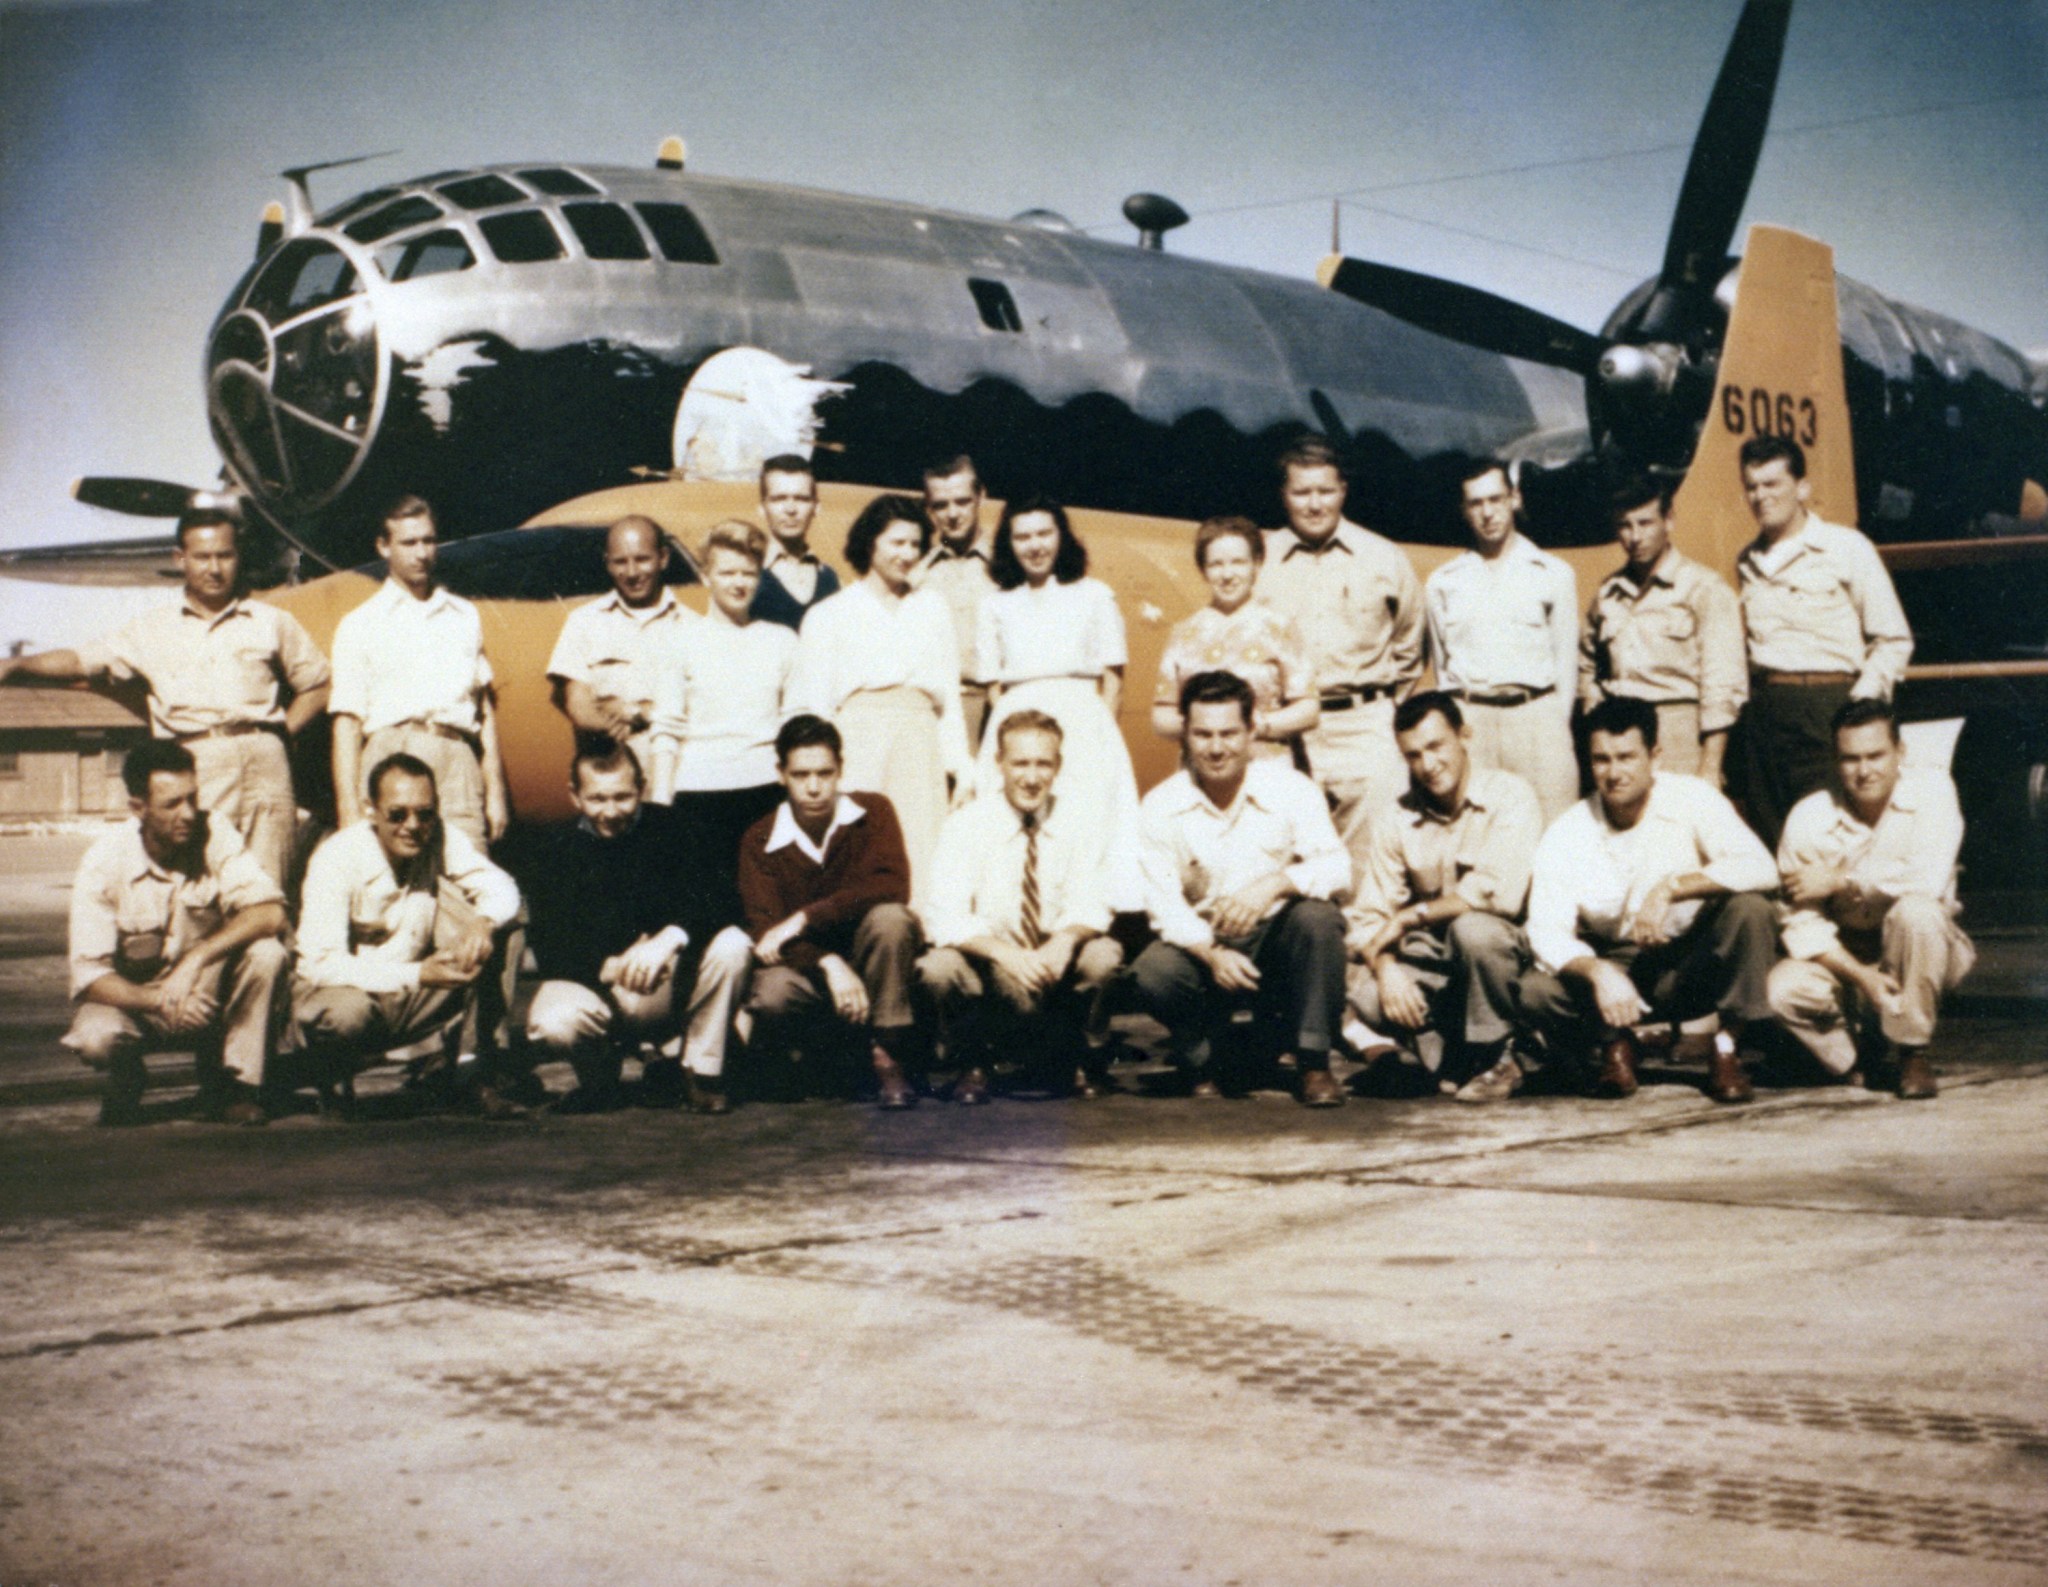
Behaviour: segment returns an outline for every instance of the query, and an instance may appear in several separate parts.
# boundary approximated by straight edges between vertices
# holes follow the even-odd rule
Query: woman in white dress
[[[1101,832],[1111,870],[1111,902],[1118,910],[1139,907],[1134,852],[1138,794],[1132,764],[1116,718],[1128,652],[1124,624],[1113,593],[1102,581],[1086,576],[1087,555],[1060,505],[1044,498],[1026,498],[1006,506],[992,547],[991,574],[1000,589],[980,604],[976,645],[977,670],[990,684],[990,710],[977,771],[977,786],[984,795],[1000,796],[1001,778],[995,762],[1001,722],[1015,710],[1042,710],[1059,721],[1063,732],[1062,763],[1054,793],[1060,804],[1081,815],[1084,830]]]
[[[784,698],[798,647],[796,632],[779,623],[752,619],[751,605],[760,583],[767,546],[767,535],[754,524],[729,519],[709,530],[698,563],[711,600],[704,619],[686,624],[676,642],[677,663],[654,702],[657,725],[674,733],[682,745],[670,771],[673,806],[699,834],[726,896],[736,894],[736,863],[740,839],[749,826],[781,801],[773,741],[785,715]]]
[[[968,797],[973,771],[959,701],[960,655],[945,597],[909,582],[929,544],[931,531],[918,499],[885,493],[863,510],[848,533],[844,557],[861,578],[810,609],[804,617],[787,702],[790,711],[809,711],[835,721],[844,740],[843,789],[883,793],[896,809],[910,863],[913,898],[921,894],[949,801],[949,778],[954,798]]]

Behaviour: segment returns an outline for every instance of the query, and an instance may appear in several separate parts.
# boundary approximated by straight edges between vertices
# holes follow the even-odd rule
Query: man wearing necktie
[[[934,947],[918,964],[919,975],[939,1008],[947,1053],[963,1069],[952,1094],[957,1103],[987,1102],[992,1068],[1004,1046],[1032,1052],[1055,1087],[1086,1098],[1100,1094],[1100,1052],[1106,1041],[1105,991],[1121,966],[1121,949],[1105,934],[1111,918],[1103,887],[1102,834],[1065,819],[1053,792],[1060,769],[1062,730],[1049,714],[1024,709],[1001,724],[998,755],[1003,797],[983,797],[949,817],[936,851],[925,925]]]

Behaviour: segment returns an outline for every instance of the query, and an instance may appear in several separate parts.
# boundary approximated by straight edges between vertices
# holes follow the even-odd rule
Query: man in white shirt
[[[1758,434],[1744,443],[1739,454],[1745,497],[1760,533],[1737,557],[1736,571],[1751,675],[1749,704],[1742,721],[1744,796],[1750,818],[1768,843],[1777,841],[1786,815],[1799,800],[1828,784],[1834,765],[1833,715],[1851,698],[1888,700],[1905,672],[1913,647],[1911,631],[1883,561],[1873,544],[1858,530],[1821,520],[1808,510],[1811,493],[1803,448],[1791,438]]]
[[[146,1052],[188,1046],[198,1049],[202,1112],[222,1122],[261,1126],[271,1111],[264,1093],[276,1033],[274,1016],[288,958],[283,893],[225,820],[211,823],[199,807],[194,757],[175,742],[156,739],[130,752],[122,769],[133,820],[97,839],[82,859],[72,897],[69,942],[71,995],[77,1010],[62,1043],[108,1075],[100,1123],[117,1127],[141,1123]]]
[[[935,542],[921,563],[914,582],[937,591],[947,602],[960,652],[962,713],[970,751],[979,748],[988,707],[989,679],[978,678],[976,641],[980,603],[998,589],[990,570],[995,528],[983,526],[984,489],[971,456],[960,454],[927,466],[923,474],[923,499]]]
[[[1778,859],[1791,909],[1780,930],[1789,956],[1770,973],[1769,999],[1780,1020],[1831,1072],[1848,1075],[1858,1067],[1859,1052],[1883,1048],[1901,1098],[1932,1099],[1938,1088],[1929,1054],[1941,993],[1959,984],[1975,963],[1975,948],[1957,924],[1956,863],[1965,830],[1953,782],[1942,768],[1905,766],[1896,717],[1885,702],[1862,698],[1846,704],[1835,717],[1836,774],[1835,785],[1808,795],[1789,813]]]
[[[1483,460],[1469,468],[1461,484],[1461,510],[1475,546],[1433,571],[1425,585],[1429,645],[1439,687],[1459,698],[1469,724],[1474,764],[1516,773],[1535,790],[1547,821],[1555,820],[1578,798],[1579,772],[1570,725],[1578,674],[1578,590],[1570,567],[1520,534],[1521,497],[1505,465]]]
[[[483,651],[481,621],[475,605],[450,592],[437,581],[438,534],[431,507],[418,496],[404,496],[388,510],[375,545],[389,575],[372,597],[342,618],[336,629],[331,710],[334,720],[333,766],[338,827],[350,828],[363,817],[363,769],[401,751],[432,768],[439,794],[439,820],[479,847],[504,835],[510,821],[510,804],[495,715],[492,671]]]
[[[1123,962],[1120,947],[1110,936],[1101,833],[1075,828],[1053,793],[1061,764],[1062,728],[1053,717],[1031,709],[1008,716],[1000,728],[997,758],[1003,797],[984,796],[949,816],[940,838],[924,915],[927,939],[934,945],[916,968],[938,1009],[948,1055],[964,1066],[952,1096],[963,1105],[988,1101],[993,1049],[999,1040],[1036,1058],[1035,1066],[1084,1099],[1100,1094],[1099,1052],[1108,1037],[1103,994]]]
[[[768,458],[762,466],[759,485],[763,519],[771,541],[750,614],[797,631],[807,611],[840,589],[839,576],[810,549],[808,537],[819,504],[814,466],[799,454],[781,454]]]
[[[1210,1067],[1210,1027],[1226,1003],[1253,1010],[1280,1024],[1282,1042],[1298,1061],[1301,1102],[1312,1107],[1337,1106],[1345,1097],[1327,1067],[1344,1002],[1344,927],[1337,901],[1350,890],[1351,866],[1320,789],[1277,758],[1251,759],[1254,695],[1245,680],[1225,672],[1202,672],[1188,679],[1180,699],[1186,768],[1152,790],[1140,808],[1141,857],[1147,908],[1160,939],[1142,951],[1132,969],[1140,1005],[1168,1028],[1173,1057],[1193,1078],[1194,1096],[1222,1095]]]
[[[681,629],[700,620],[678,601],[664,579],[670,556],[668,538],[653,520],[636,515],[620,519],[607,533],[604,561],[613,591],[574,610],[566,621],[547,665],[554,703],[581,734],[603,737],[629,748],[641,765],[651,801],[667,803],[678,745],[671,725],[657,722],[656,701],[664,695],[664,676],[680,666],[677,653]]]
[[[1776,864],[1724,795],[1700,779],[1656,769],[1657,709],[1648,701],[1618,696],[1601,702],[1585,719],[1595,791],[1550,826],[1534,854],[1528,934],[1536,965],[1518,983],[1518,1001],[1555,1056],[1571,1062],[1596,1049],[1595,1096],[1626,1097],[1637,1089],[1635,1028],[1649,1022],[1682,1022],[1718,1015],[1718,1032],[1683,1035],[1673,1050],[1678,1058],[1708,1061],[1707,1094],[1719,1102],[1744,1102],[1753,1095],[1744,1062],[1771,1013],[1765,985],[1775,954],[1775,923],[1767,893],[1779,885]],[[1504,1075],[1503,1089],[1513,1090],[1519,1076]]]
[[[292,1014],[302,1050],[348,1075],[394,1049],[424,1046],[449,1061],[443,1078],[456,1081],[456,1061],[472,1044],[476,1024],[496,1011],[479,1011],[481,996],[498,987],[509,935],[521,909],[518,885],[459,830],[441,823],[434,771],[423,762],[400,752],[377,762],[368,780],[369,813],[364,819],[331,835],[311,857],[303,889]],[[488,1116],[519,1112],[499,1091],[488,1064],[467,1065],[473,1100]]]
[[[1514,987],[1527,962],[1527,945],[1518,922],[1526,902],[1532,857],[1542,829],[1539,807],[1527,784],[1511,773],[1472,765],[1467,731],[1457,701],[1439,690],[1413,695],[1395,710],[1396,741],[1409,768],[1410,788],[1352,841],[1357,877],[1356,899],[1347,914],[1350,1006],[1366,1025],[1400,1032],[1401,1044],[1424,1069],[1467,1101],[1494,1100],[1494,1086],[1483,1078],[1505,1061],[1515,1022]]]

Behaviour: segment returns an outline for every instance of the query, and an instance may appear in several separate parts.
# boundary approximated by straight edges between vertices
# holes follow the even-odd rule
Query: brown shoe
[[[1302,1105],[1312,1108],[1331,1108],[1343,1105],[1346,1099],[1343,1089],[1327,1069],[1308,1069],[1302,1073],[1299,1096]]]
[[[1639,1088],[1636,1074],[1637,1048],[1632,1037],[1624,1031],[1616,1035],[1603,1044],[1598,1051],[1600,1066],[1592,1087],[1592,1095],[1602,1098],[1621,1099],[1632,1096]]]
[[[1101,1085],[1085,1066],[1076,1066],[1069,1096],[1077,1100],[1098,1100],[1103,1093]]]
[[[690,1112],[703,1115],[722,1115],[730,1112],[730,1102],[719,1079],[685,1071],[686,1106]]]
[[[1454,1101],[1470,1104],[1488,1104],[1508,1100],[1520,1090],[1523,1078],[1521,1068],[1512,1055],[1505,1054],[1493,1066],[1470,1079],[1452,1093]]]
[[[1938,1095],[1938,1087],[1933,1067],[1924,1049],[1900,1049],[1897,1062],[1897,1094],[1901,1099],[1912,1100],[1932,1099]]]
[[[878,1087],[877,1103],[880,1108],[887,1111],[901,1111],[916,1107],[917,1093],[899,1064],[878,1046],[872,1048],[872,1061]]]
[[[1740,1053],[1717,1040],[1708,1061],[1708,1076],[1704,1091],[1714,1101],[1725,1104],[1741,1104],[1753,1100],[1754,1092]]]
[[[990,1082],[988,1074],[983,1068],[976,1066],[964,1071],[953,1086],[952,1099],[957,1105],[970,1106],[987,1104],[990,1100]]]

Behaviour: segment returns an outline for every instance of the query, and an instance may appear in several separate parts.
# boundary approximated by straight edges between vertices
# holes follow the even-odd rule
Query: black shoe
[[[140,1100],[124,1097],[118,1098],[110,1096],[102,1100],[97,1122],[100,1127],[115,1128],[131,1128],[140,1126],[146,1121]]]

